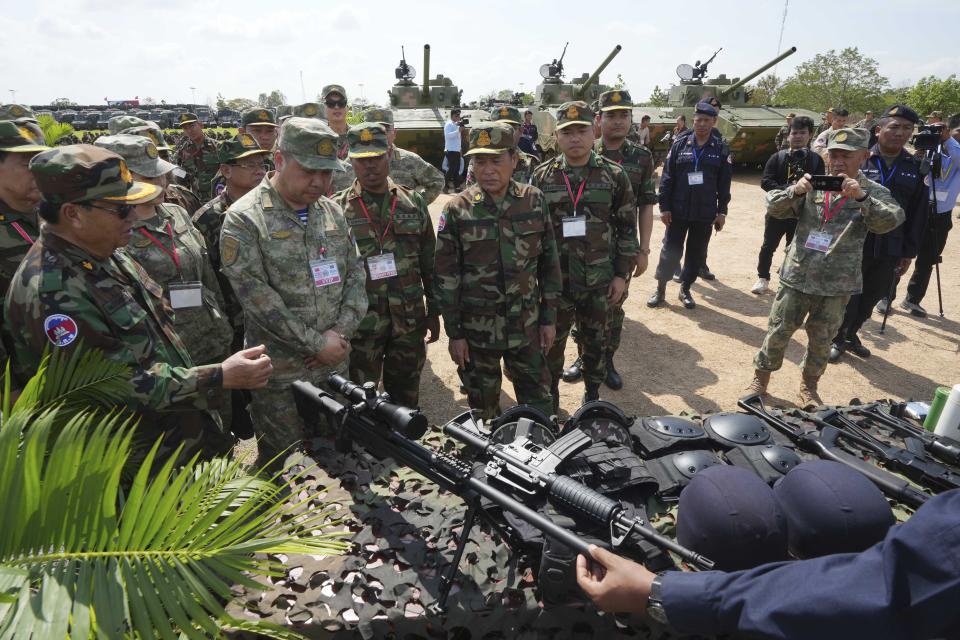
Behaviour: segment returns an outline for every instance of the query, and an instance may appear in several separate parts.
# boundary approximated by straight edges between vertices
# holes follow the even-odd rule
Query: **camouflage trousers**
[[[419,389],[421,374],[426,358],[426,348],[424,342],[426,327],[400,335],[394,335],[389,316],[379,322],[385,327],[377,327],[369,332],[357,332],[351,340],[351,350],[349,371],[351,380],[358,384],[370,381],[378,383],[382,377],[384,390],[389,393],[394,402],[413,408],[419,407]]]
[[[619,348],[621,340],[623,325],[625,318],[625,314],[623,307],[629,293],[629,287],[632,277],[632,271],[625,280],[625,285],[623,295],[620,302],[608,306],[608,310],[606,326],[606,345],[604,355],[612,357]],[[574,327],[571,331],[570,335],[575,341],[578,347],[578,354],[582,355],[582,349],[580,339],[580,334],[578,328]]]
[[[558,302],[557,313],[556,339],[547,356],[547,361],[553,386],[558,384],[564,364],[563,360],[567,339],[575,321],[583,365],[584,380],[589,385],[599,385],[606,379],[605,344],[608,319],[608,306],[605,288],[595,290],[564,293]]]
[[[849,295],[835,296],[820,296],[801,292],[781,284],[771,309],[768,322],[768,331],[761,347],[754,359],[754,365],[757,370],[775,371],[781,368],[785,350],[793,333],[803,326],[808,334],[808,346],[801,365],[803,376],[819,378],[826,369],[832,340],[842,322]]]
[[[462,374],[470,407],[480,411],[485,420],[493,419],[501,413],[499,402],[502,382],[501,359],[505,365],[514,388],[517,404],[530,404],[550,416],[553,412],[553,402],[550,391],[550,377],[545,357],[539,346],[539,329],[534,325],[531,339],[523,346],[506,350],[486,349],[469,344],[470,361]]]

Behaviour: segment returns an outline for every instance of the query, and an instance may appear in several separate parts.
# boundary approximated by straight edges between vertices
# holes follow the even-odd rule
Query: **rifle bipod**
[[[479,497],[475,493],[467,502],[468,506],[464,519],[454,555],[450,565],[447,570],[441,577],[441,583],[438,600],[430,607],[433,614],[446,614],[446,603],[455,578],[459,570],[459,566],[479,509]]]

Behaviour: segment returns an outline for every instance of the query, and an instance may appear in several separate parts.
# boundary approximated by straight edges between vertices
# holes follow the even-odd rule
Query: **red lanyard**
[[[11,225],[29,245],[33,245],[34,241],[26,232],[18,222],[12,222]]]
[[[171,243],[171,249],[169,250],[152,234],[145,227],[139,227],[138,230],[172,259],[176,267],[178,274],[182,275],[180,261],[175,244],[175,239],[173,233],[172,224],[168,222],[167,226],[167,230]]]
[[[587,179],[582,180],[579,186],[578,191],[576,196],[574,196],[570,180],[565,172],[561,171],[561,174],[564,180],[569,196],[573,203],[573,215],[576,216],[579,202],[582,196]]]
[[[397,196],[394,194],[391,205],[389,217],[387,225],[378,239],[378,243],[381,253],[383,252],[383,241],[392,226],[397,203]],[[377,227],[374,223],[364,202],[363,203],[362,194],[358,199],[359,204],[366,218],[376,231]],[[384,206],[389,193],[389,191],[384,198]]]
[[[842,207],[846,200],[846,196],[839,199],[831,205],[830,201],[833,195],[831,191],[825,193],[823,222],[826,223],[830,221],[838,209]]]

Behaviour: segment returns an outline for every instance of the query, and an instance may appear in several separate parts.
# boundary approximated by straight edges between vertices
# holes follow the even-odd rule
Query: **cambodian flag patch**
[[[79,331],[76,323],[70,316],[59,314],[54,314],[47,317],[44,321],[44,329],[47,336],[51,343],[58,347],[64,347],[75,341],[78,336]]]
[[[446,225],[446,219],[445,212],[442,212],[439,219],[437,231],[438,233],[442,231],[443,231]]]

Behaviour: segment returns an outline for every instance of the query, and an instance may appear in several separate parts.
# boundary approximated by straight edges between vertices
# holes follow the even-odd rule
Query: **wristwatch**
[[[642,249],[642,247],[639,251],[640,254],[649,256],[651,252],[652,251],[648,248],[649,249]]]
[[[661,576],[657,575],[652,581],[648,598],[646,611],[650,618],[659,623],[665,625],[669,625],[666,613],[662,601],[661,591],[662,589]]]

